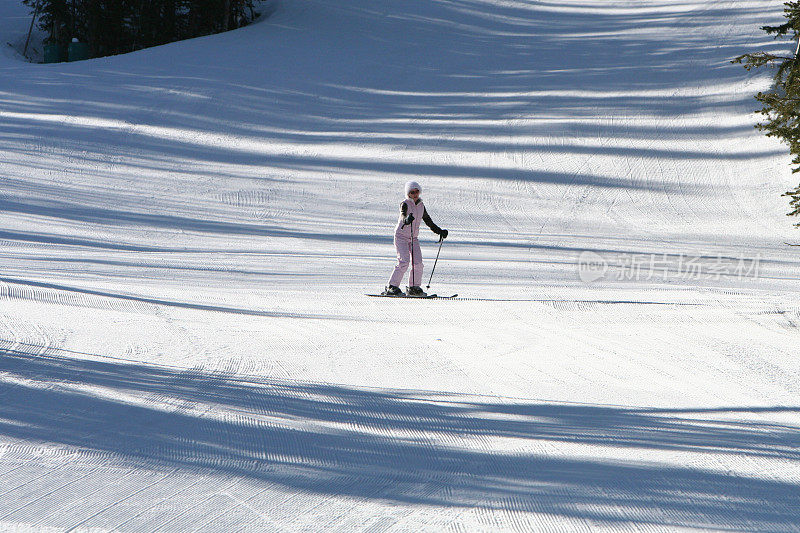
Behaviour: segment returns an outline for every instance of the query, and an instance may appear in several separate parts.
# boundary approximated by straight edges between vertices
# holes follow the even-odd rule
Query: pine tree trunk
[[[231,29],[230,26],[231,1],[232,0],[224,0],[223,7],[223,22],[222,27],[223,31],[227,31]]]

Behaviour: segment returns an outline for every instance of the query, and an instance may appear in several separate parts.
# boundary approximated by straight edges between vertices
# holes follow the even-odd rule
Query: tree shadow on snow
[[[800,407],[701,409],[654,409],[529,402],[500,403],[488,398],[421,391],[373,390],[296,381],[283,381],[113,361],[79,360],[54,355],[36,356],[42,347],[20,346],[0,352],[0,434],[4,439],[33,441],[110,454],[136,468],[176,468],[188,471],[224,474],[283,485],[290,489],[402,503],[538,512],[607,523],[627,523],[768,531],[788,531],[800,520],[800,492],[797,485],[770,479],[757,479],[698,467],[593,458],[588,450],[581,458],[545,454],[554,445],[599,445],[625,449],[734,455],[741,458],[800,461],[800,435],[794,426],[746,421],[742,415],[763,412],[800,413]],[[494,439],[514,439],[506,451]],[[136,404],[121,398],[139,398]]]
[[[539,184],[565,191],[578,187],[609,194],[643,193],[717,196],[705,180],[652,180],[643,174],[653,161],[672,163],[689,160],[714,167],[773,156],[780,150],[719,146],[717,139],[752,139],[752,125],[702,118],[755,110],[751,93],[733,88],[748,75],[726,61],[753,45],[752,33],[731,30],[731,22],[762,24],[763,10],[740,2],[716,3],[705,9],[660,0],[622,10],[595,2],[576,3],[466,0],[309,2],[287,3],[269,19],[239,31],[214,37],[214,47],[192,40],[94,62],[3,67],[0,73],[0,151],[15,162],[0,179],[0,212],[38,224],[40,231],[16,224],[0,232],[0,238],[15,242],[87,247],[115,252],[210,252],[187,247],[184,232],[251,238],[301,239],[316,245],[376,244],[391,250],[391,236],[377,228],[390,227],[395,216],[394,190],[385,190],[387,181],[419,177],[436,184],[480,178],[525,185],[513,193],[530,196]],[[254,208],[225,204],[214,191],[259,190],[275,186],[276,197]],[[460,244],[539,250],[538,245],[475,239]],[[615,158],[619,175],[604,175],[591,164],[594,156]],[[531,237],[540,226],[534,218],[521,217],[520,236]],[[485,154],[486,164],[459,161],[465,152]],[[365,203],[354,208],[352,192],[366,188]],[[191,195],[170,194],[183,186],[194,187]],[[156,246],[151,230],[170,241]],[[541,165],[538,153],[558,158]],[[89,229],[79,234],[64,227]]]
[[[725,61],[747,50],[753,41],[749,34],[730,35],[728,20],[762,22],[759,8],[729,4],[694,10],[667,2],[627,10],[575,4],[435,0],[406,6],[386,1],[384,9],[369,2],[312,2],[299,14],[287,7],[286,17],[303,17],[285,25],[281,13],[236,35],[258,34],[246,42],[250,53],[231,54],[230,36],[218,36],[220,47],[202,47],[202,62],[194,55],[191,41],[134,54],[88,64],[29,68],[8,87],[0,86],[0,106],[4,111],[0,150],[26,154],[62,149],[99,172],[202,172],[227,178],[240,178],[305,171],[352,176],[384,175],[519,180],[570,186],[648,188],[646,184],[630,179],[593,175],[588,168],[542,171],[498,165],[483,167],[454,164],[448,157],[466,151],[493,154],[550,153],[589,157],[594,155],[633,159],[741,160],[775,155],[778,151],[699,149],[676,149],[664,141],[748,137],[752,126],[693,122],[680,119],[734,109],[746,114],[755,109],[751,93],[720,93],[716,86],[740,82],[746,73]],[[361,146],[379,145],[389,152],[371,159],[326,156],[321,148],[354,144]],[[429,162],[394,161],[391,154],[417,148],[437,151]],[[94,192],[103,205],[114,205],[114,194]],[[661,116],[658,125],[631,118]],[[707,87],[707,91],[685,94],[685,87]]]

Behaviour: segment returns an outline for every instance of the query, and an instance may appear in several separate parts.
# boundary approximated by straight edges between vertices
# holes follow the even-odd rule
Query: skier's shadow
[[[462,297],[456,297],[452,298],[443,298],[433,299],[433,301],[474,301],[497,302],[533,302],[553,304],[594,304],[609,305],[620,304],[643,305],[689,306],[700,306],[705,305],[700,303],[660,301],[615,300],[611,299],[528,299],[506,298]]]

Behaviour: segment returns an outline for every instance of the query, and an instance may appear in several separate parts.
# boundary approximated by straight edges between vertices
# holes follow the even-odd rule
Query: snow
[[[660,530],[797,531],[800,527],[800,386],[798,277],[797,234],[781,194],[796,184],[785,148],[755,131],[754,94],[770,81],[728,62],[741,52],[781,47],[758,28],[780,19],[781,1],[547,0],[281,0],[270,16],[244,29],[113,57],[56,65],[27,64],[7,46],[0,59],[0,530],[149,531],[213,530],[516,531]],[[449,233],[430,290],[464,297],[453,301],[366,298],[384,286],[394,263],[391,235],[404,184],[409,178],[421,182],[429,213]],[[26,9],[9,0],[0,6],[0,33],[16,44],[31,22]],[[436,236],[422,233],[427,279],[436,251]]]

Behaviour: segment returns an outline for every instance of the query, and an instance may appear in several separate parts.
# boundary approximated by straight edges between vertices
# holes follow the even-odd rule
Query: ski
[[[431,295],[421,296],[408,296],[404,294],[392,296],[393,295],[375,294],[366,294],[367,296],[374,297],[398,298],[413,299],[450,299],[454,298],[458,296],[458,294],[454,294],[450,296],[439,296],[435,294]]]

